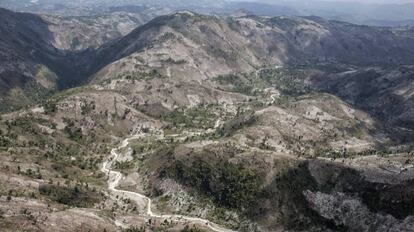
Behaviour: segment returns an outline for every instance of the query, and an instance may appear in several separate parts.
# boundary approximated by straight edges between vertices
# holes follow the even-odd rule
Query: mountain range
[[[414,225],[413,165],[414,113],[414,30],[408,27],[388,27],[366,26],[311,16],[263,16],[244,11],[233,14],[202,14],[187,10],[173,11],[156,8],[133,8],[120,4],[108,12],[85,16],[64,16],[26,13],[0,9],[0,35],[0,55],[0,162],[3,167],[0,172],[0,227],[8,231],[296,231],[409,231]]]

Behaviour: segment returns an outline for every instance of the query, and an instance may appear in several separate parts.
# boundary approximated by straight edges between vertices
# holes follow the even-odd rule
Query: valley
[[[190,11],[159,12],[159,8],[143,8],[134,13],[123,11],[84,16],[62,16],[13,12],[0,8],[0,33],[9,35],[0,37],[0,194],[0,228],[5,231],[180,231],[189,232],[218,231],[410,231],[414,226],[414,162],[413,158],[414,132],[414,36],[412,28],[370,27],[312,17],[269,17],[250,15],[205,15]]]

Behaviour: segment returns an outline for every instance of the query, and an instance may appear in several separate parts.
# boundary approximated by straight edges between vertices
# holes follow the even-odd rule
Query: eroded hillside
[[[316,18],[266,17],[247,16],[223,18],[201,15],[186,11],[159,17],[133,30],[125,36],[84,52],[68,52],[68,48],[77,50],[84,46],[97,46],[101,41],[83,42],[81,47],[51,39],[53,34],[62,32],[37,16],[16,14],[6,25],[21,22],[28,39],[15,30],[11,30],[19,40],[2,39],[6,67],[11,67],[18,73],[27,73],[23,67],[34,64],[57,68],[49,75],[43,74],[35,80],[53,89],[59,81],[82,85],[48,96],[42,103],[2,115],[0,123],[0,158],[4,167],[0,172],[1,190],[1,226],[7,230],[60,231],[86,230],[97,231],[306,231],[409,231],[413,226],[413,194],[412,69],[413,55],[412,31],[360,26]],[[74,28],[69,41],[86,40],[107,23],[105,18],[86,28]],[[2,72],[4,77],[14,81],[4,86],[5,90],[21,80]],[[71,19],[67,25],[82,26],[85,19]],[[80,76],[73,76],[61,75],[66,67]],[[27,25],[40,23],[42,30]],[[25,78],[37,77],[29,72]],[[4,49],[16,49],[14,54]],[[30,48],[39,50],[30,54]]]

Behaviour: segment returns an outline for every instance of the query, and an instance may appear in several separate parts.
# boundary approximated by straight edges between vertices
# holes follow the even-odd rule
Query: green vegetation
[[[217,129],[216,133],[221,136],[229,136],[235,132],[236,131],[246,126],[253,124],[256,120],[255,116],[254,115],[254,111],[247,111],[243,112],[238,112],[238,113],[235,118],[232,119],[224,123],[223,127],[217,128]]]
[[[12,142],[8,137],[1,135],[0,136],[0,147],[6,147],[10,146],[10,145]]]
[[[187,224],[184,228],[184,229],[181,230],[181,232],[203,232],[205,231],[194,226],[190,228]]]
[[[164,34],[160,36],[156,42],[161,43],[162,43],[166,42],[170,40],[174,40],[178,38],[174,33],[170,32],[165,32]]]
[[[120,73],[115,76],[101,81],[101,84],[106,85],[112,83],[110,82],[115,80],[117,81],[125,79],[134,83],[137,81],[137,82],[142,81],[147,81],[151,80],[155,78],[159,78],[163,79],[168,77],[166,76],[161,74],[159,70],[155,69],[154,69],[147,71],[142,71],[138,70],[139,66],[139,64],[135,64],[135,70],[133,71],[128,71]],[[175,61],[171,59],[172,60],[166,60],[172,62],[181,63],[182,61],[181,60]]]
[[[190,164],[179,160],[174,161],[169,170],[170,175],[184,185],[195,189],[200,193],[212,198],[219,205],[243,211],[253,206],[260,192],[261,179],[258,174],[240,164],[234,164],[227,161],[215,162],[209,162],[205,161],[200,158],[195,158]]]
[[[7,127],[7,132],[3,134],[9,138],[14,142],[10,145],[17,145],[17,140],[16,142],[17,136],[18,134],[22,134],[29,133],[33,135],[38,135],[43,134],[42,130],[35,124],[37,124],[52,128],[56,125],[46,120],[41,118],[37,118],[33,117],[34,116],[30,114],[15,118],[14,120],[10,120],[5,122],[5,126]],[[44,142],[46,141],[41,141]]]
[[[227,52],[222,49],[218,47],[210,46],[208,50],[206,50],[210,53],[215,57],[221,57],[226,59],[226,60],[231,58],[229,54],[227,54]]]
[[[146,232],[146,229],[143,227],[138,227],[132,226],[134,227],[130,227],[126,229],[123,229],[122,232]]]
[[[134,163],[129,161],[119,162],[121,161],[116,161],[114,164],[114,168],[119,170],[123,170],[130,169],[134,167]]]
[[[390,153],[394,153],[393,152],[385,151],[378,149],[368,149],[357,152],[353,151],[350,151],[346,149],[336,150],[330,148],[324,147],[318,147],[315,152],[317,158],[318,157],[324,157],[333,159],[333,160],[341,158],[348,158],[365,156],[374,155],[385,156]]]
[[[173,127],[184,128],[199,128],[206,129],[214,127],[215,121],[217,117],[214,112],[210,107],[196,107],[198,108],[193,108],[177,110],[167,113],[161,117],[165,121],[171,123]]]
[[[52,100],[48,100],[46,101],[42,104],[45,112],[46,114],[50,115],[56,112],[57,107],[56,102],[57,101]]]
[[[170,57],[169,58],[163,61],[163,63],[172,64],[177,64],[175,65],[183,64],[187,63],[187,61],[183,59],[177,60],[175,60]]]
[[[47,97],[51,96],[52,92],[53,94],[55,90],[48,89],[39,84],[37,81],[33,80],[31,80],[24,85],[22,89],[28,99],[29,99],[35,103],[37,103]]]
[[[52,200],[62,204],[78,207],[91,207],[102,200],[101,194],[94,192],[82,187],[78,186],[70,187],[54,185],[46,184],[39,187],[39,191],[41,194],[46,196]]]
[[[69,138],[77,142],[82,142],[83,136],[81,128],[75,126],[75,122],[74,121],[69,119],[65,119],[65,123],[67,123],[67,124],[64,130],[65,131]]]
[[[271,68],[267,69],[263,69],[256,73],[232,74],[220,76],[215,79],[219,84],[229,86],[232,91],[248,95],[256,96],[260,96],[265,88],[273,87],[281,92],[284,96],[297,96],[306,94],[310,92],[310,88],[305,83],[306,74],[305,70],[298,69],[280,68],[276,69]]]
[[[142,153],[146,152],[151,151],[158,148],[163,146],[165,144],[163,141],[157,140],[153,138],[149,137],[145,138],[138,141],[132,141],[130,144],[130,146],[133,150],[133,155]]]
[[[42,179],[42,176],[39,169],[38,169],[35,171],[33,171],[33,170],[29,168],[30,169],[28,169],[23,172],[19,172],[24,175],[25,175],[34,179]]]
[[[165,211],[166,207],[167,208],[169,200],[170,202],[171,196],[169,195],[164,195],[162,196],[158,199],[157,206],[157,208],[161,210],[161,211]]]
[[[58,102],[68,97],[76,95],[78,93],[95,91],[92,87],[88,86],[80,86],[82,87],[77,87],[68,89],[58,92],[52,96],[48,99],[49,101],[51,100],[57,103]]]
[[[259,78],[266,83],[274,87],[286,95],[295,96],[303,95],[309,93],[310,89],[305,83],[306,74],[305,71],[298,69],[289,69],[282,68],[278,69],[264,69],[259,72]]]
[[[81,183],[88,183],[91,188],[95,188],[103,186],[104,180],[102,175],[104,174],[98,171],[103,157],[101,154],[109,154],[105,146],[100,145],[94,132],[89,131],[87,139],[83,137],[76,121],[72,119],[66,119],[67,127],[63,130],[56,129],[56,124],[43,115],[39,116],[35,114],[28,113],[9,120],[3,120],[0,124],[0,146],[2,151],[3,157],[9,159],[14,163],[18,160],[17,164],[9,169],[18,175],[29,177],[33,179],[41,179],[49,181],[49,183],[58,182],[55,178],[62,178],[66,181],[73,181]]]
[[[10,87],[0,86],[1,91],[4,91],[0,95],[0,113],[3,113],[18,110],[31,105],[40,103],[48,97],[49,97],[56,91],[54,90],[48,89],[44,87],[34,80],[29,80],[22,86],[16,86],[10,90]],[[6,88],[3,90],[2,88]]]
[[[84,115],[90,114],[94,109],[95,111],[96,105],[95,107],[95,103],[94,101],[88,102],[84,99],[83,99],[81,103],[81,114]]]
[[[220,84],[225,85],[232,85],[232,91],[237,92],[248,95],[252,95],[253,93],[254,85],[251,80],[246,79],[241,76],[232,74],[217,77],[216,81],[217,80]]]

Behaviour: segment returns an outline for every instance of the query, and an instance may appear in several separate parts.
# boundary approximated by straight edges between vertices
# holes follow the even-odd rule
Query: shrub
[[[78,207],[89,207],[94,206],[92,205],[101,201],[101,197],[98,193],[86,190],[78,186],[72,187],[60,186],[48,184],[44,184],[39,187],[39,192],[44,195],[48,197],[52,200],[62,204]]]
[[[128,228],[123,230],[123,232],[144,232],[146,231],[144,227],[138,227],[132,226],[134,227],[130,227]]]
[[[66,120],[67,124],[68,123],[65,128],[64,131],[68,134],[69,138],[77,142],[81,142],[83,137],[81,128],[75,126],[75,123],[71,120]]]
[[[55,113],[57,108],[56,103],[56,102],[52,100],[50,100],[46,101],[43,105],[43,106],[45,113],[49,115]]]
[[[187,224],[184,228],[184,229],[181,230],[181,232],[204,232],[204,230],[197,228],[194,226],[190,228]]]

